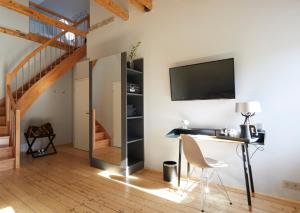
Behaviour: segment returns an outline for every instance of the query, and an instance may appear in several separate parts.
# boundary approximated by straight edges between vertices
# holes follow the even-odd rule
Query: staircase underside
[[[18,99],[17,107],[21,110],[21,119],[25,113],[28,109],[35,101],[38,97],[44,93],[47,89],[55,83],[57,79],[58,79],[67,72],[81,59],[86,56],[86,45],[84,45],[76,50],[69,56],[64,59],[57,65],[41,78],[37,81],[22,95],[20,99]]]

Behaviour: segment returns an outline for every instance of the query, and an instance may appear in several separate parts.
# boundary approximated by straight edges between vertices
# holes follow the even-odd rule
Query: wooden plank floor
[[[121,148],[110,146],[106,147],[100,148],[99,149],[95,149],[93,153],[93,157],[97,159],[102,160],[109,163],[117,165],[120,165],[121,163]]]
[[[184,212],[193,213],[200,212],[201,208],[200,186],[194,184],[188,189],[178,191],[175,187],[163,181],[160,173],[144,170],[126,179],[124,177],[106,172],[90,167],[88,161],[86,152],[76,150],[68,146],[58,147],[58,154],[36,159],[32,159],[28,156],[22,159],[22,169],[0,173],[0,212],[37,212],[41,213],[54,212],[155,212],[165,212],[169,213]],[[246,200],[244,195],[233,192],[229,192],[234,205],[230,206],[223,195],[212,190],[208,197],[207,212],[248,212]],[[275,202],[254,198],[253,203],[253,212],[272,212],[276,213],[281,212],[300,212],[300,206]]]

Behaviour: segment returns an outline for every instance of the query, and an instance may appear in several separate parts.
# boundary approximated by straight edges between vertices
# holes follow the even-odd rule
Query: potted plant
[[[128,53],[128,67],[130,68],[134,68],[134,62],[133,60],[135,59],[138,47],[141,45],[141,42],[137,42],[134,46],[133,44],[129,52]]]

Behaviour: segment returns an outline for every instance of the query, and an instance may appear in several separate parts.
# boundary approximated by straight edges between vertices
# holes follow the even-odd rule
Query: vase
[[[128,61],[127,64],[128,68],[134,69],[134,61]]]

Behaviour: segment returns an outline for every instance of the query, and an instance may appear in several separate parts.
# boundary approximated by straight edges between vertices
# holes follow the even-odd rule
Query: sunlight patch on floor
[[[13,208],[9,206],[9,207],[4,208],[0,209],[0,213],[15,213],[14,209]]]
[[[131,175],[126,177],[122,176],[122,175],[106,171],[103,171],[98,173],[99,176],[103,177],[127,186],[141,191],[173,202],[179,203],[183,202],[188,196],[188,192],[190,192],[198,185],[196,182],[183,180],[181,182],[181,188],[177,190],[177,181],[173,182],[175,183],[171,183],[173,188],[165,187],[160,184],[160,186],[154,189],[153,188],[155,187],[149,186],[150,187],[142,186],[148,184],[146,178],[145,180],[141,180],[140,178]]]

